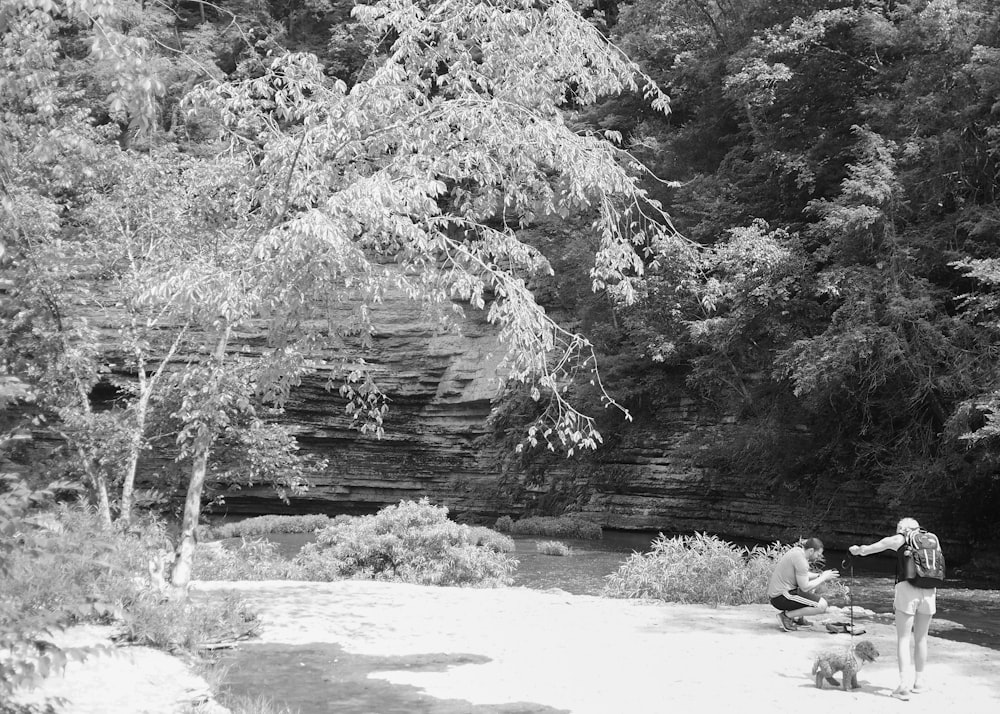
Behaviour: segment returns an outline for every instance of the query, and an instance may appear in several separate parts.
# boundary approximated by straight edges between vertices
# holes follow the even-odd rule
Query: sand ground
[[[334,686],[328,699],[329,711],[382,713],[390,711],[609,714],[640,712],[816,711],[832,707],[859,714],[903,710],[910,712],[991,712],[1000,710],[1000,651],[933,636],[949,625],[942,617],[934,622],[927,675],[931,689],[903,703],[888,696],[897,681],[894,629],[889,619],[857,618],[882,655],[861,671],[859,691],[817,690],[809,673],[815,654],[824,648],[849,646],[849,634],[830,635],[820,624],[823,619],[845,619],[834,609],[812,627],[789,634],[778,629],[774,610],[767,606],[712,607],[610,599],[520,588],[496,589],[439,588],[360,581],[328,583],[274,582],[194,583],[195,598],[234,589],[250,602],[262,620],[261,643],[290,646],[333,644],[346,654],[382,664],[365,670],[367,680],[419,694],[420,706],[351,701],[337,702]],[[65,676],[53,678],[42,692],[68,697],[70,714],[177,714],[204,700],[204,689],[186,666],[165,653],[126,648],[132,655],[96,658],[91,662],[70,665]],[[151,684],[136,701],[121,692],[141,681]],[[216,705],[201,703],[202,712]]]

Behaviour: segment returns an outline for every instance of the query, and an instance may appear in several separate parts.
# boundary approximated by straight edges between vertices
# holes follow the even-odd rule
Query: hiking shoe
[[[792,618],[790,618],[783,612],[778,612],[778,618],[779,624],[782,630],[788,632],[796,631],[797,626]]]
[[[799,616],[801,617],[793,618],[793,622],[798,626],[811,627],[812,623],[803,617]]]
[[[908,701],[910,697],[910,692],[907,688],[897,687],[891,694],[892,697],[903,701]]]

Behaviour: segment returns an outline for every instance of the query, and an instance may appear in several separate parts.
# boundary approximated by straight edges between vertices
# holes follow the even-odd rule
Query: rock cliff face
[[[683,374],[676,375],[672,389],[634,422],[623,426],[596,454],[571,458],[551,458],[532,464],[530,478],[523,470],[503,471],[499,465],[511,450],[498,444],[488,421],[496,394],[503,349],[482,313],[471,311],[446,329],[404,299],[389,297],[375,318],[379,329],[364,356],[391,402],[382,440],[357,433],[344,410],[344,400],[326,388],[327,376],[322,370],[308,375],[294,392],[282,418],[295,431],[304,450],[327,458],[329,467],[313,478],[309,492],[284,503],[270,487],[258,486],[227,493],[224,504],[212,508],[215,514],[250,515],[273,513],[370,513],[404,499],[428,498],[462,520],[491,524],[501,515],[572,513],[608,528],[685,533],[699,531],[769,542],[819,534],[830,547],[839,548],[890,532],[900,515],[912,515],[939,531],[952,564],[971,557],[969,531],[940,503],[918,501],[893,505],[864,482],[824,483],[794,486],[753,481],[740,474],[722,473],[700,454],[698,443],[734,444],[740,431],[734,420],[711,412],[685,391]],[[121,363],[111,314],[100,317],[106,342],[101,348],[113,362]],[[264,344],[262,334],[241,335],[232,348],[251,353]],[[145,475],[172,469],[169,453],[143,464]],[[140,486],[162,488],[162,481],[144,480],[140,473]]]
[[[223,511],[232,514],[297,512],[368,513],[401,500],[426,496],[464,520],[492,523],[499,514],[518,514],[547,502],[609,528],[655,530],[671,533],[702,531],[767,541],[820,534],[830,547],[843,547],[891,531],[899,514],[863,484],[817,484],[807,490],[753,483],[699,464],[698,451],[688,442],[691,432],[708,433],[721,444],[733,438],[735,425],[701,408],[685,390],[679,374],[672,394],[655,407],[653,416],[628,425],[615,440],[592,457],[552,460],[531,486],[512,488],[519,474],[500,474],[498,449],[487,423],[503,349],[481,313],[471,311],[460,324],[442,332],[415,307],[401,300],[389,302],[379,315],[379,331],[364,358],[373,366],[381,388],[392,400],[382,440],[361,435],[351,427],[337,393],[325,390],[326,375],[320,372],[305,377],[283,416],[294,428],[304,449],[329,459],[327,471],[314,478],[309,492],[284,505],[268,487],[248,488],[227,496]],[[924,504],[908,504],[905,512],[929,523],[940,523],[945,515]],[[968,554],[960,531],[950,530],[947,544],[956,558]]]

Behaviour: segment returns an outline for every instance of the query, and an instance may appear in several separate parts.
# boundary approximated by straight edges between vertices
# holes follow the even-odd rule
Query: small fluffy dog
[[[846,691],[859,688],[857,677],[858,673],[865,662],[874,662],[880,654],[873,643],[869,640],[861,640],[854,645],[846,648],[822,651],[817,657],[812,668],[812,673],[815,677],[816,687],[822,689],[824,680],[835,686],[840,686]],[[838,682],[832,675],[838,672],[842,672],[842,681]]]

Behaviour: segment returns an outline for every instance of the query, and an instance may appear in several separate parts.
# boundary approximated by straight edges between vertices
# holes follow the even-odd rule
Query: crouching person
[[[824,614],[828,608],[827,600],[815,593],[815,589],[823,583],[839,577],[837,570],[826,570],[821,573],[811,573],[810,564],[819,561],[822,557],[824,545],[818,538],[809,538],[800,546],[796,546],[787,551],[778,561],[769,581],[767,592],[770,602],[778,611],[778,619],[781,629],[785,631],[794,631],[798,626],[811,624],[805,620],[806,616]]]

